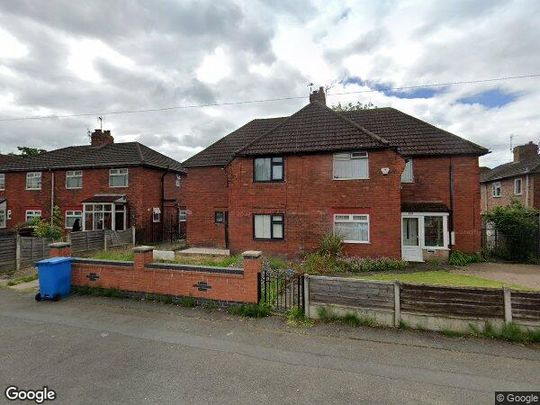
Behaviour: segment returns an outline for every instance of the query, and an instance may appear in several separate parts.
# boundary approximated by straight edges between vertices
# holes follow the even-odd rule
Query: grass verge
[[[38,276],[37,274],[33,274],[28,276],[27,276],[12,280],[11,279],[8,283],[7,281],[7,286],[13,286],[18,285],[24,283],[30,282],[35,280],[39,277]]]

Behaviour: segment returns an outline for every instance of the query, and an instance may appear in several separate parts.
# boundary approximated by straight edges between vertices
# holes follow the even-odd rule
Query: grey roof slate
[[[26,156],[0,164],[0,172],[21,171],[36,171],[54,169],[79,169],[99,167],[122,167],[143,166],[161,169],[167,169],[180,173],[185,171],[179,162],[137,142],[127,142],[123,143],[115,143],[103,146],[73,146],[59,149],[33,156]]]
[[[540,155],[535,157],[516,162],[511,162],[500,165],[488,171],[481,173],[480,182],[483,183],[517,176],[535,173],[540,173]]]
[[[389,107],[338,113],[314,101],[289,117],[254,120],[216,142],[184,162],[183,167],[225,166],[237,155],[257,155],[279,153],[307,153],[356,149],[369,149],[385,147],[394,147],[405,157],[444,155],[482,155],[488,153],[487,149],[393,108]]]

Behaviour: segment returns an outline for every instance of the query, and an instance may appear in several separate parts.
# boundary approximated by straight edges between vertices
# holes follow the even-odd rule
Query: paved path
[[[291,328],[279,317],[256,320],[235,317],[222,313],[128,300],[87,297],[74,297],[58,302],[34,302],[30,294],[0,288],[0,393],[10,384],[28,388],[37,388],[46,385],[57,391],[59,400],[54,403],[145,403],[264,404],[415,403],[494,404],[494,390],[517,390],[540,389],[540,349],[477,339],[464,340],[452,339],[429,333],[324,325],[305,329]]]
[[[535,289],[540,289],[540,265],[515,264],[497,263],[477,263],[466,266],[463,269],[455,270],[456,273],[473,275],[487,279],[495,280],[527,287]]]

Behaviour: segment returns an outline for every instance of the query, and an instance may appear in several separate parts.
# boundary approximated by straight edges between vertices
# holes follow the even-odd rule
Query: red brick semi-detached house
[[[341,234],[345,241],[345,250],[349,255],[402,257],[411,261],[423,261],[432,256],[447,257],[449,248],[472,252],[480,250],[480,201],[478,156],[488,153],[486,149],[392,108],[380,108],[360,111],[336,112],[326,106],[324,91],[320,89],[311,95],[309,104],[289,117],[253,120],[215,143],[183,163],[188,172],[183,193],[188,213],[187,232],[189,244],[195,246],[229,247],[234,253],[251,248],[269,253],[293,256],[316,249],[323,235],[330,231]]]
[[[483,213],[497,206],[507,205],[514,200],[521,202],[525,206],[540,209],[540,156],[538,153],[538,145],[530,141],[528,144],[516,146],[513,150],[513,161],[498,166],[491,169],[486,168],[481,175],[481,209]]]
[[[29,221],[34,217],[51,218],[52,207],[57,206],[61,209],[66,231],[71,228],[77,218],[80,222],[82,230],[93,230],[102,229],[123,230],[131,226],[146,230],[142,235],[148,237],[159,237],[162,232],[163,222],[178,218],[179,212],[181,175],[186,174],[179,162],[163,155],[137,142],[115,143],[109,131],[95,130],[91,135],[91,145],[73,146],[47,152],[34,156],[19,157],[0,164],[0,229],[14,229],[18,225]]]

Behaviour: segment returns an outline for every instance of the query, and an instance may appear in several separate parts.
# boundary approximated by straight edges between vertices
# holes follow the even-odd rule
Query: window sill
[[[255,238],[252,240],[259,242],[281,242],[285,241],[284,238],[279,239],[277,238],[271,239],[270,237],[269,239],[265,238]]]
[[[334,178],[332,179],[336,181],[340,181],[357,180],[367,180],[371,179],[368,177],[364,177],[366,178]]]
[[[39,188],[27,188],[24,190],[29,191],[40,191],[43,189]]]
[[[372,244],[368,241],[356,241],[344,240],[343,243],[350,244]]]
[[[438,247],[423,246],[422,249],[427,250],[442,250],[446,251],[451,250],[447,247],[443,247],[437,246]]]
[[[83,188],[84,187],[66,187],[66,190],[79,190]]]
[[[109,185],[109,188],[128,188],[129,186],[130,185],[124,186],[115,186]]]

